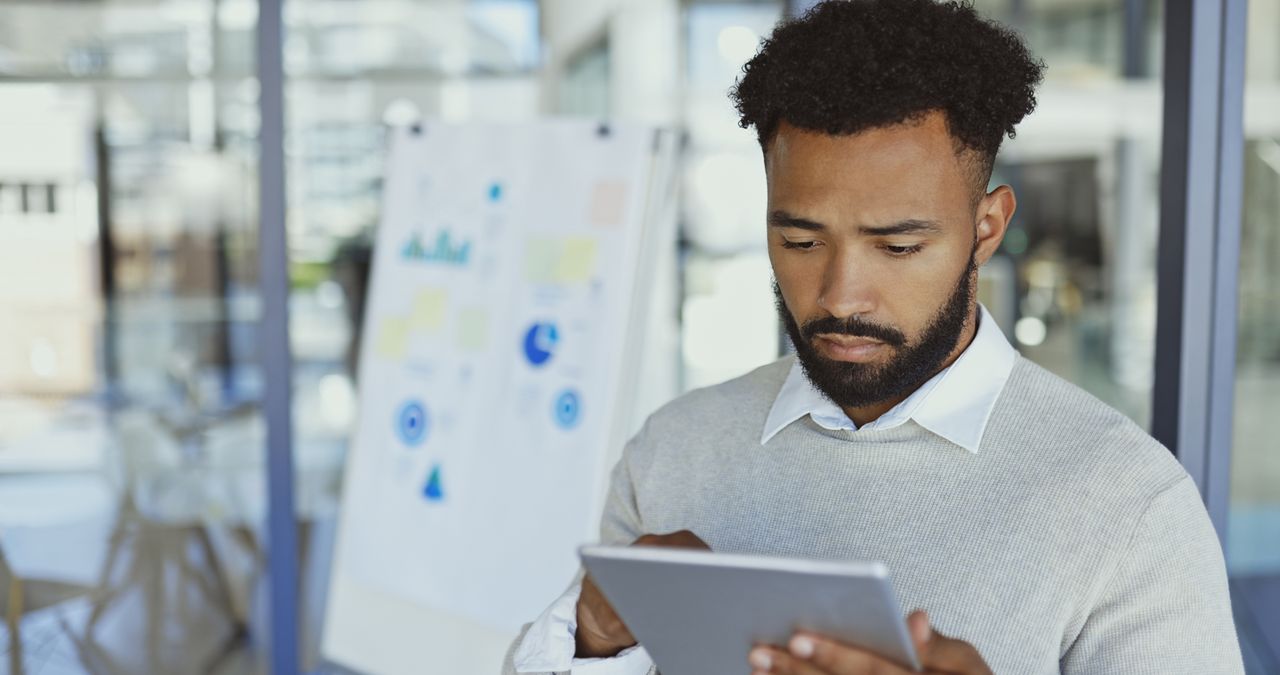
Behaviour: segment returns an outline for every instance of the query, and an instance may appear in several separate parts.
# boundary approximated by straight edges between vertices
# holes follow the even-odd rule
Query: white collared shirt
[[[978,327],[973,341],[952,364],[927,381],[904,400],[875,420],[863,426],[861,430],[891,429],[912,420],[931,432],[973,453],[977,453],[990,415],[1015,363],[1017,354],[986,309],[979,304]],[[860,430],[842,409],[812,386],[797,359],[793,365],[767,417],[761,440],[762,446],[785,427],[807,415],[816,423],[830,430]]]
[[[767,416],[760,444],[764,445],[787,426],[808,415],[820,426],[832,430],[864,431],[893,428],[912,420],[931,432],[973,453],[978,452],[989,418],[1015,364],[1017,354],[986,309],[979,305],[978,327],[973,341],[950,366],[944,369],[879,418],[859,428],[846,414],[810,384],[798,361],[794,363]],[[571,672],[577,675],[645,675],[653,663],[642,647],[635,646],[610,659],[576,659],[576,607],[581,587],[576,583],[534,622],[512,657],[517,673]]]

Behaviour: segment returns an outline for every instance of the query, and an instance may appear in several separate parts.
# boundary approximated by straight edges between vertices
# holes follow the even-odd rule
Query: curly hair
[[[740,127],[755,127],[761,145],[766,151],[781,121],[803,129],[839,136],[916,120],[933,111],[942,111],[958,150],[975,150],[979,177],[984,188],[1004,136],[1015,137],[1014,126],[1035,108],[1035,86],[1041,81],[1044,64],[1031,55],[1020,38],[1011,30],[977,15],[970,2],[919,0],[825,0],[799,18],[781,23],[747,64],[730,95],[740,115]]]

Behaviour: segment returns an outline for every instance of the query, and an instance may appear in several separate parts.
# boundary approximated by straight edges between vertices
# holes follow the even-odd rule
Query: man
[[[780,26],[746,67],[734,94],[743,125],[757,129],[768,177],[768,239],[779,311],[797,354],[723,384],[686,394],[651,416],[616,466],[601,529],[604,542],[706,547],[715,551],[883,561],[891,571],[899,598],[912,612],[907,621],[926,671],[937,673],[1242,673],[1221,551],[1194,484],[1172,455],[1121,414],[1017,355],[974,296],[977,269],[996,252],[1016,207],[1008,186],[986,190],[999,143],[1032,108],[1042,69],[1012,32],[982,20],[965,4],[910,0],[850,0],[823,2],[800,19]],[[513,644],[508,672],[645,673],[652,663],[589,579],[575,585]],[[816,635],[798,634],[787,645],[759,646],[743,654],[742,671],[807,675],[902,672],[877,656]]]

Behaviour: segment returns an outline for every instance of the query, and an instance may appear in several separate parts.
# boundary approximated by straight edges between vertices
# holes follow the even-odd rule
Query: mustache
[[[811,320],[805,323],[801,329],[802,337],[811,342],[818,334],[834,334],[868,338],[880,341],[890,346],[901,347],[906,343],[905,335],[896,329],[872,323],[854,316],[842,319],[829,316]]]

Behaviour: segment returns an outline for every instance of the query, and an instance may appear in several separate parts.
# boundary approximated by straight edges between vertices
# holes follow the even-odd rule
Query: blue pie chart
[[[421,402],[412,399],[401,406],[396,416],[396,427],[397,435],[403,444],[411,447],[419,445],[426,439],[429,421],[425,407]]]
[[[577,425],[581,416],[581,399],[576,391],[570,389],[562,392],[556,399],[554,407],[554,416],[557,423],[562,429],[571,429]]]
[[[524,353],[530,364],[536,367],[546,364],[552,357],[559,341],[558,328],[552,323],[535,323],[525,333],[523,344]]]

